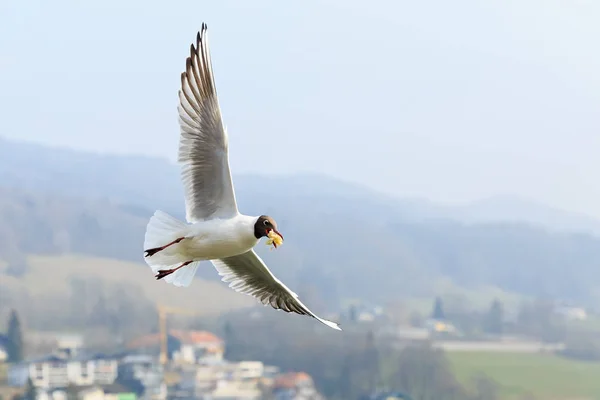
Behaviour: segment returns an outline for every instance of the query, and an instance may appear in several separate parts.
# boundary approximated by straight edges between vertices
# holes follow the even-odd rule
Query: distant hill
[[[558,297],[593,304],[600,289],[600,240],[587,233],[571,233],[570,230],[594,231],[596,221],[527,203],[526,207],[504,206],[510,202],[486,202],[459,208],[441,206],[417,199],[399,199],[353,184],[318,175],[298,175],[292,176],[234,176],[241,211],[251,214],[269,213],[277,219],[286,238],[285,246],[271,253],[261,244],[258,250],[277,276],[302,295],[311,296],[316,308],[335,308],[342,299],[361,298],[380,303],[400,296],[434,296],[440,282],[449,282],[465,288],[498,287],[506,291],[529,295]],[[146,222],[155,209],[162,209],[183,219],[183,203],[178,167],[164,160],[140,157],[106,156],[11,142],[0,142],[0,254],[18,268],[25,254],[82,254],[134,261],[142,268],[141,247]],[[206,279],[219,279],[213,268],[200,268],[199,276]],[[552,231],[543,227],[556,223]]]
[[[105,258],[74,255],[64,255],[60,256],[30,256],[27,260],[29,268],[26,274],[18,278],[5,275],[6,265],[0,264],[0,287],[3,295],[18,300],[19,309],[26,314],[37,313],[39,322],[41,315],[46,314],[49,322],[54,314],[79,306],[73,302],[72,284],[73,280],[86,280],[105,285],[124,285],[139,303],[159,304],[193,311],[203,315],[219,313],[255,305],[249,297],[239,295],[220,283],[197,280],[191,288],[182,289],[162,282],[156,282],[150,270],[128,262]],[[87,293],[87,298],[92,297],[94,293]],[[76,301],[85,301],[79,297]],[[216,298],[220,301],[210,301]]]
[[[360,214],[375,220],[452,220],[466,223],[517,222],[559,231],[600,234],[600,221],[587,216],[561,210],[512,196],[498,196],[460,206],[449,206],[422,199],[401,199],[375,191],[361,185],[342,181],[318,174],[297,174],[290,176],[233,175],[240,205],[243,210],[256,204],[265,207],[264,195],[274,196],[287,201],[298,197],[302,199],[318,197],[317,208],[321,204],[331,211],[334,203],[336,212]],[[34,190],[68,196],[108,199],[153,210],[159,208],[174,214],[181,214],[183,208],[182,189],[179,177],[179,167],[165,159],[137,156],[104,155],[59,148],[51,148],[35,144],[10,141],[0,138],[0,186]]]
[[[558,209],[514,196],[495,196],[462,206],[449,209],[447,213],[448,217],[460,221],[471,223],[509,222],[514,223],[526,223],[536,226],[544,227],[556,231],[591,233],[600,236],[600,221],[594,218],[585,215]]]

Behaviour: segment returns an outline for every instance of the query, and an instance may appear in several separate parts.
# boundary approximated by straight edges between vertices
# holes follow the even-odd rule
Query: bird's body
[[[248,216],[240,214],[228,219],[214,219],[188,224],[182,223],[180,230],[175,230],[169,235],[153,235],[150,228],[147,232],[144,248],[154,248],[164,245],[165,241],[170,242],[182,236],[184,239],[147,259],[151,263],[172,265],[190,260],[195,261],[202,261],[222,258],[243,253],[253,248],[260,241],[253,235],[253,227],[258,217]],[[152,217],[158,223],[164,218],[164,213],[159,212]]]
[[[196,46],[192,45],[186,64],[186,71],[182,74],[178,108],[180,129],[179,162],[182,166],[182,179],[184,186],[186,205],[186,222],[177,219],[161,211],[156,211],[148,223],[144,242],[145,260],[157,277],[177,286],[190,286],[200,262],[210,260],[224,281],[229,283],[234,290],[253,296],[266,305],[289,312],[311,316],[329,327],[340,330],[337,324],[319,317],[308,309],[299,299],[297,295],[274,276],[253,249],[262,237],[269,237],[268,242],[276,247],[283,242],[283,237],[277,229],[277,223],[267,215],[253,216],[244,215],[238,211],[228,160],[228,137],[222,122],[211,65],[206,33],[206,25],[203,23],[202,31],[197,34]],[[269,156],[267,151],[260,156]]]

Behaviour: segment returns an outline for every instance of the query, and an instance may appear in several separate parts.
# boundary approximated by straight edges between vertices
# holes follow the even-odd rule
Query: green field
[[[456,377],[468,386],[473,377],[483,373],[495,381],[500,387],[501,399],[519,399],[528,393],[534,395],[537,400],[567,400],[600,399],[600,363],[589,363],[570,360],[551,355],[539,354],[508,353],[462,352],[450,352],[446,354],[453,365]]]

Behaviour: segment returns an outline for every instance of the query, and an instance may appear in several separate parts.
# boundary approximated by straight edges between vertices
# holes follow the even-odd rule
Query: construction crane
[[[167,314],[173,314],[188,315],[193,316],[198,314],[194,312],[189,310],[181,309],[167,306],[157,305],[158,316],[159,318],[160,342],[160,362],[164,367],[167,363],[168,359],[168,344],[167,321]]]

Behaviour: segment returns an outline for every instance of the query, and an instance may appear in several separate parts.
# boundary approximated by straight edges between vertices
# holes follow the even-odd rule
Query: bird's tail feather
[[[187,224],[158,209],[150,219],[146,229],[144,244],[144,250],[152,249],[163,246],[185,235]],[[160,270],[166,270],[176,268],[184,262],[189,261],[185,259],[176,251],[177,245],[175,244],[148,257],[143,257],[155,275]],[[189,286],[194,278],[199,262],[193,262],[188,265],[164,277],[163,280],[178,286]]]
[[[152,217],[151,217],[146,229],[144,245],[144,249],[148,249],[162,246],[177,238],[184,231],[187,226],[186,223],[162,211],[157,210]]]

